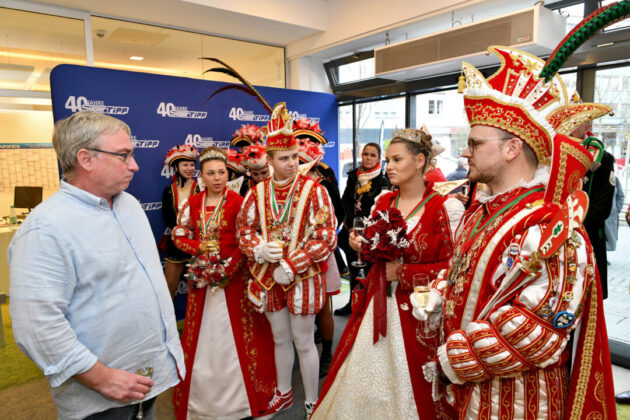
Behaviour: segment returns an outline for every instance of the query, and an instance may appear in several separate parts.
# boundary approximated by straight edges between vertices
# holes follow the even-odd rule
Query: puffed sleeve
[[[260,227],[259,214],[257,206],[257,199],[256,188],[250,188],[244,199],[241,209],[237,218],[237,236],[238,245],[242,253],[250,260],[255,260],[254,248],[265,242],[259,232]]]
[[[508,377],[533,367],[544,368],[559,361],[569,339],[569,333],[579,325],[582,307],[586,296],[585,292],[594,278],[592,255],[582,233],[575,232],[573,239],[568,240],[551,258],[537,262],[532,253],[537,250],[541,235],[541,225],[536,225],[527,230],[521,239],[520,261],[530,261],[529,265],[514,264],[509,271],[504,263],[492,278],[497,289],[503,281],[514,285],[514,290],[494,304],[490,303],[481,313],[486,315],[468,324],[465,329],[452,332],[438,351],[439,362],[444,372],[453,383],[485,381],[493,377]],[[507,249],[502,258],[507,259]]]
[[[312,234],[310,234],[304,244],[290,253],[285,260],[293,274],[301,273],[307,270],[309,266],[315,263],[325,262],[330,254],[337,246],[337,240],[336,229],[337,225],[334,214],[332,212],[331,200],[325,188],[318,184],[315,184],[311,193],[311,197],[309,201],[308,216],[309,227],[307,229],[312,229]],[[319,224],[316,219],[324,219],[324,213],[326,218]]]
[[[198,255],[199,246],[201,242],[194,233],[194,214],[193,207],[190,199],[183,204],[182,208],[177,217],[177,224],[173,229],[171,236],[173,241],[177,248],[191,255]]]

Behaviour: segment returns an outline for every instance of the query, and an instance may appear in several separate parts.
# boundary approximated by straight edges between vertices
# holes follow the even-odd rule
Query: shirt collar
[[[74,186],[62,179],[60,183],[60,191],[68,195],[77,200],[82,202],[88,205],[96,207],[101,207],[105,208],[109,210],[109,205],[107,200],[90,193],[89,192]],[[119,194],[113,197],[113,203],[115,204],[119,195]]]

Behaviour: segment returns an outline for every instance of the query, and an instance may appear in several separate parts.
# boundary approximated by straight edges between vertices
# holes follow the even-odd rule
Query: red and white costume
[[[530,146],[538,159],[538,168],[532,181],[518,183],[506,191],[474,203],[467,211],[458,232],[454,255],[447,274],[433,283],[433,289],[441,293],[444,343],[438,349],[438,367],[452,383],[447,390],[447,397],[463,419],[512,419],[615,418],[613,392],[603,390],[613,385],[599,282],[591,246],[581,222],[586,211],[587,199],[580,189],[580,180],[593,159],[580,142],[566,136],[583,118],[584,109],[570,104],[564,84],[558,75],[547,83],[537,75],[543,65],[542,60],[521,51],[502,47],[490,47],[502,62],[501,68],[487,80],[471,65],[464,63],[463,69],[468,87],[464,92],[464,101],[470,124],[497,127],[512,133]],[[437,372],[427,363],[424,376],[437,382]]]
[[[325,280],[326,262],[331,252],[336,246],[336,224],[328,194],[322,186],[308,178],[298,174],[280,186],[272,177],[259,183],[246,195],[238,221],[238,239],[240,248],[247,258],[251,281],[249,289],[250,298],[261,310],[273,312],[288,306],[290,313],[299,315],[316,314],[321,308],[325,300],[326,287]],[[271,211],[273,197],[280,206],[290,205],[291,209],[289,219],[282,228],[288,234],[283,259],[278,265],[255,259],[255,249],[264,243],[273,240],[272,235],[276,221]],[[279,265],[292,280],[288,285],[277,284],[273,276],[274,271]],[[290,194],[292,198],[290,203],[285,202]],[[271,192],[273,186],[274,196]]]
[[[311,419],[334,419],[351,418],[444,419],[453,418],[453,411],[446,402],[433,403],[431,396],[431,384],[425,381],[422,374],[422,365],[434,358],[439,339],[437,335],[429,339],[418,337],[420,322],[412,316],[408,297],[414,286],[414,277],[426,275],[433,279],[441,269],[445,269],[453,253],[453,234],[463,212],[463,207],[459,201],[436,194],[429,183],[420,202],[433,195],[426,203],[422,213],[407,220],[407,231],[411,246],[405,250],[403,261],[398,270],[399,282],[392,282],[396,290],[391,297],[387,297],[387,334],[374,344],[373,339],[374,297],[375,287],[372,283],[360,291],[355,291],[353,311],[335,352],[331,367],[324,383],[320,399]],[[394,205],[399,192],[385,192],[378,197],[372,212],[386,209]]]
[[[177,387],[174,394],[174,402],[177,419],[214,419],[237,418],[261,415],[266,409],[275,387],[275,375],[272,340],[269,325],[264,316],[256,312],[247,297],[247,276],[244,258],[239,249],[236,237],[236,221],[243,199],[234,191],[227,191],[224,205],[218,217],[218,237],[221,260],[232,258],[225,271],[230,280],[226,287],[213,290],[209,287],[198,288],[189,282],[188,302],[182,342],[187,370],[187,375]],[[202,225],[206,224],[215,207],[207,207],[204,212],[206,193],[202,191],[189,199],[178,218],[178,225],[173,232],[174,242],[179,248],[192,255],[197,255],[203,236]]]

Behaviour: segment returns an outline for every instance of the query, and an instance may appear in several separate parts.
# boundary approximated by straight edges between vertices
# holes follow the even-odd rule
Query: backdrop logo
[[[184,144],[193,146],[199,149],[202,149],[206,147],[214,146],[226,149],[230,146],[230,141],[214,141],[212,137],[203,137],[198,134],[188,134],[185,139]]]
[[[189,111],[186,106],[177,106],[172,103],[161,102],[158,106],[156,113],[164,117],[176,118],[197,119],[205,119],[208,113],[204,111]]]
[[[70,109],[73,113],[81,111],[88,111],[113,115],[126,115],[129,111],[129,106],[107,105],[101,100],[92,100],[82,96],[69,96],[65,104],[65,109]]]
[[[140,202],[140,204],[144,211],[151,211],[160,210],[162,207],[162,202],[145,202],[147,203]]]
[[[322,146],[325,148],[331,148],[335,147],[335,142],[330,142],[330,141]]]
[[[149,140],[137,139],[135,135],[134,134],[131,138],[131,143],[133,147],[137,149],[140,148],[146,148],[150,149],[159,147],[160,141],[158,140]]]
[[[239,107],[232,107],[229,112],[228,117],[234,120],[243,121],[252,121],[265,122],[269,120],[269,114],[254,114],[254,111],[248,110],[244,110]]]

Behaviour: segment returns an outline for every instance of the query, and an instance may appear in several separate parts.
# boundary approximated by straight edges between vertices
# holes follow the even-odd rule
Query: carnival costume
[[[197,276],[192,268],[204,265],[192,260],[189,272],[189,290],[185,324],[182,339],[188,374],[175,390],[174,402],[177,419],[221,419],[260,416],[266,409],[275,387],[275,377],[272,336],[267,320],[254,309],[247,296],[247,277],[245,259],[239,249],[236,237],[236,221],[243,199],[236,193],[227,189],[218,206],[205,207],[206,190],[190,198],[180,214],[178,224],[173,233],[174,241],[179,248],[198,258],[205,257],[212,263],[220,264],[223,268],[212,273]],[[199,256],[200,245],[205,242],[211,244],[209,253]]]
[[[391,283],[394,289],[391,297],[387,297],[386,313],[376,313],[377,317],[386,317],[386,335],[373,344],[373,331],[375,286],[371,283],[364,289],[355,291],[352,314],[337,347],[329,373],[324,383],[321,396],[312,419],[377,418],[424,419],[451,418],[452,409],[445,403],[434,404],[430,396],[431,387],[422,376],[422,365],[433,358],[438,344],[438,337],[422,338],[418,335],[420,323],[412,316],[408,297],[413,288],[415,277],[425,274],[432,277],[446,267],[453,252],[453,234],[463,211],[461,203],[454,199],[446,199],[447,191],[437,192],[438,186],[431,183],[426,186],[425,193],[407,219],[407,233],[411,246],[405,250],[403,260],[397,272],[398,282]],[[372,214],[396,206],[399,193],[386,191],[377,198]]]
[[[162,199],[162,212],[165,226],[171,230],[177,225],[177,216],[188,198],[198,192],[197,183],[194,179],[189,191],[182,191],[184,196],[180,196],[179,180],[175,174],[172,176],[172,183],[163,190]],[[189,161],[196,162],[198,154],[197,150],[193,147],[189,145],[180,145],[170,149],[165,158],[165,165],[169,166],[175,169],[180,161]],[[182,251],[176,247],[172,240],[169,232],[164,238],[164,256],[165,260],[175,263],[182,263],[190,260],[190,255]]]
[[[529,145],[537,157],[538,167],[532,180],[515,185],[506,191],[473,203],[466,213],[459,229],[453,258],[448,273],[433,281],[430,301],[441,303],[444,342],[438,349],[438,362],[424,365],[425,377],[434,383],[433,396],[438,399],[441,393],[438,379],[441,371],[452,382],[445,393],[462,418],[558,419],[567,418],[615,418],[613,394],[603,390],[612,386],[609,351],[599,283],[591,246],[581,223],[588,204],[586,196],[580,189],[580,180],[591,164],[592,156],[577,139],[566,137],[579,123],[583,115],[608,112],[596,104],[570,105],[564,84],[559,76],[550,77],[548,83],[539,77],[544,62],[536,57],[507,47],[489,47],[501,60],[501,68],[486,80],[479,71],[467,63],[462,64],[465,80],[464,103],[470,124],[495,127],[508,131]],[[574,346],[567,346],[573,336]]]
[[[250,273],[249,296],[254,305],[269,318],[276,341],[275,354],[279,388],[277,396],[270,404],[271,411],[278,409],[275,403],[281,399],[287,402],[282,404],[282,408],[288,407],[292,402],[290,383],[293,360],[293,349],[290,338],[296,343],[305,390],[306,402],[313,405],[317,399],[318,365],[317,350],[313,340],[314,316],[321,308],[325,301],[326,282],[325,278],[326,262],[331,252],[336,246],[336,226],[329,197],[325,189],[316,182],[297,173],[294,177],[278,184],[272,177],[261,182],[248,192],[238,219],[238,238],[240,248],[247,258]],[[275,106],[268,125],[266,144],[267,151],[283,151],[298,150],[292,131],[292,123],[284,103]],[[274,246],[281,248],[281,258],[271,258],[268,251]],[[307,413],[313,407],[307,404]]]

